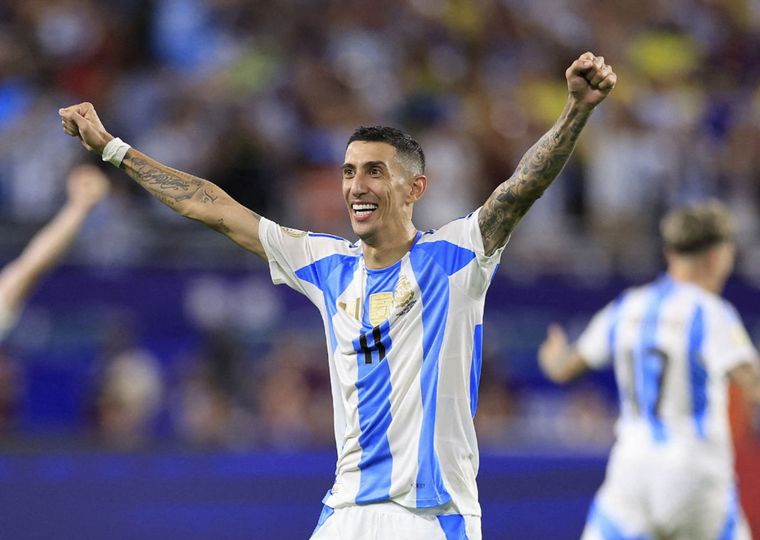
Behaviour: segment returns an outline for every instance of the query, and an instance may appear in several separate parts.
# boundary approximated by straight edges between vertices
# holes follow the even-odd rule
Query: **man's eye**
[[[373,168],[371,169],[370,170],[370,174],[374,176],[377,176],[381,174],[382,173],[381,169],[377,168]]]
[[[352,176],[354,171],[352,169],[348,169],[348,168],[343,170],[343,176],[349,177]]]

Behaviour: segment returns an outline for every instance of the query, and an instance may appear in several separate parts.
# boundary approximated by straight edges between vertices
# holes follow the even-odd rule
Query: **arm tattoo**
[[[129,149],[121,164],[123,170],[154,197],[181,215],[200,222],[213,229],[227,236],[239,245],[266,260],[267,256],[258,235],[259,215],[236,202],[220,188],[213,183],[162,164],[134,149]],[[248,218],[247,211],[253,219]]]
[[[231,232],[231,230],[225,223],[223,218],[219,218],[213,228],[219,232],[224,233],[222,234],[227,234]]]
[[[205,181],[189,174],[168,167],[150,159],[146,159],[130,149],[121,165],[124,170],[153,196],[171,208],[177,210],[179,204],[183,201],[191,199],[199,190]],[[205,191],[203,202],[212,202],[217,198],[209,191]]]
[[[201,202],[205,204],[209,203],[212,204],[218,199],[218,196],[214,194],[211,190],[207,189],[203,189],[203,195],[201,201]]]
[[[479,225],[486,253],[490,255],[506,242],[509,235],[519,221],[560,172],[573,150],[576,142],[589,116],[589,112],[577,111],[568,104],[555,125],[545,134],[525,153],[512,176],[495,190],[481,209],[479,216]]]

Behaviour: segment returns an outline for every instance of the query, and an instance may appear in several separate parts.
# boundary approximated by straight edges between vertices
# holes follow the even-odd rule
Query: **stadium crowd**
[[[264,215],[291,226],[351,236],[343,202],[337,195],[338,169],[347,137],[357,124],[394,123],[415,134],[426,150],[433,189],[419,206],[416,221],[420,228],[436,227],[475,208],[514,167],[520,156],[557,116],[566,95],[561,72],[583,50],[603,51],[621,79],[615,98],[602,106],[563,175],[525,219],[511,241],[500,273],[521,283],[557,271],[585,281],[651,276],[661,265],[655,225],[668,205],[712,195],[728,202],[739,223],[739,275],[760,285],[760,151],[760,7],[751,0],[659,0],[590,2],[586,0],[116,0],[104,5],[94,0],[29,0],[0,3],[0,257],[7,261],[61,202],[63,173],[84,156],[74,141],[60,134],[56,112],[61,104],[92,100],[114,134],[165,163],[215,181],[239,201]],[[105,337],[92,376],[86,417],[97,439],[125,449],[144,445],[162,421],[180,439],[198,446],[254,447],[332,446],[330,398],[321,339],[302,343],[287,325],[274,333],[266,352],[256,356],[237,335],[199,314],[200,345],[184,358],[160,359],[120,326]],[[250,268],[258,264],[217,236],[168,212],[122,175],[114,174],[112,195],[95,212],[71,262],[102,268]],[[497,357],[484,377],[477,423],[482,442],[497,447],[542,417],[554,436],[575,444],[609,445],[614,412],[594,386],[576,388],[557,403],[516,393]],[[0,425],[9,430],[19,405],[20,363],[0,358]]]

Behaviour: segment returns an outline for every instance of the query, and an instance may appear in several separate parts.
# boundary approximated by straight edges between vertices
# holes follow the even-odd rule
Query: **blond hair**
[[[660,232],[666,250],[683,255],[699,254],[716,245],[725,242],[734,240],[735,234],[735,226],[728,207],[714,198],[706,201],[691,204],[674,209],[667,213],[660,223]]]

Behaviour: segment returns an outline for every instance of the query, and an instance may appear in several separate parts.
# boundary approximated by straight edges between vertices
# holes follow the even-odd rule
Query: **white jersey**
[[[693,284],[675,281],[666,274],[653,283],[628,290],[596,315],[577,343],[578,351],[591,367],[600,368],[613,361],[621,404],[621,414],[617,427],[618,443],[641,444],[644,436],[657,444],[702,441],[701,447],[723,454],[731,460],[732,453],[727,408],[727,372],[742,363],[755,361],[757,354],[735,309],[727,301]]]
[[[323,501],[332,508],[390,500],[410,508],[424,508],[447,505],[445,512],[480,515],[476,482],[479,459],[473,419],[475,413],[481,361],[484,298],[502,251],[486,257],[476,212],[433,231],[418,233],[412,248],[400,261],[384,269],[368,269],[364,264],[361,245],[335,236],[292,230],[262,218],[259,232],[269,263],[273,283],[284,283],[307,296],[320,310],[325,326],[334,409],[335,436],[338,453],[335,483]]]

